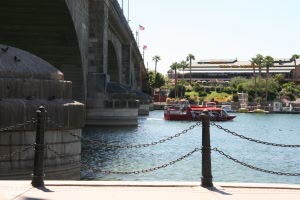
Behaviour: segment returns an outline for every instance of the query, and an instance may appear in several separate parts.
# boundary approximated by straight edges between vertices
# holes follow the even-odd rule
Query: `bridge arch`
[[[8,1],[0,1],[0,43],[23,49],[37,55],[50,63],[64,73],[65,80],[72,81],[73,83],[73,98],[83,101],[85,100],[85,86],[84,64],[82,58],[82,48],[79,46],[83,43],[77,38],[82,34],[75,31],[79,29],[78,24],[82,24],[84,23],[74,22],[73,19],[78,20],[82,18],[73,16],[75,12],[70,12],[70,10],[75,9],[76,5],[74,4],[81,4],[85,1],[83,0],[72,1],[68,0],[10,0]]]

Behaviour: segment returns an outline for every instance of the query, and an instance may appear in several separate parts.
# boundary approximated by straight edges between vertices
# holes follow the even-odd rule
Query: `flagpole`
[[[139,49],[139,41],[140,43],[139,39],[140,41],[139,30],[138,28],[137,35],[137,45]]]
[[[147,73],[149,71],[148,62],[147,60]]]
[[[128,24],[130,21],[130,0],[128,0]]]
[[[124,14],[124,8],[123,10],[124,6],[123,8],[124,3],[123,5],[124,1],[125,0],[122,0],[122,10]]]
[[[143,61],[144,61],[145,49],[143,46]]]

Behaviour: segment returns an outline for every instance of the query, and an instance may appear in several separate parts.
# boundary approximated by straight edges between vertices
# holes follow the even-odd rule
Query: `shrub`
[[[235,102],[238,102],[238,95],[237,94],[233,94],[232,100]]]
[[[199,97],[206,97],[207,95],[207,93],[203,91],[204,92],[200,92],[198,93]]]

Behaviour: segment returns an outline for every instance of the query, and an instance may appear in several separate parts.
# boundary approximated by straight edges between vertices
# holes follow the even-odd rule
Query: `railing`
[[[220,125],[210,121],[211,117],[208,112],[202,113],[202,122],[199,121],[186,129],[171,136],[163,138],[159,140],[143,144],[117,145],[112,145],[105,141],[87,139],[75,134],[71,131],[67,131],[68,134],[84,142],[99,146],[102,148],[117,149],[122,149],[145,148],[158,145],[163,143],[168,142],[181,136],[190,133],[190,131],[198,127],[202,126],[202,147],[196,147],[185,154],[180,156],[176,159],[170,161],[158,166],[130,171],[118,171],[104,170],[91,166],[87,163],[82,162],[70,159],[68,163],[80,164],[83,168],[92,171],[93,173],[116,174],[138,174],[151,172],[165,168],[175,164],[191,156],[200,151],[202,152],[202,172],[201,185],[204,187],[213,187],[213,179],[211,165],[211,151],[215,152],[236,163],[254,170],[266,173],[284,176],[300,176],[300,173],[283,172],[270,170],[261,168],[255,166],[241,161],[227,154],[223,151],[216,147],[211,148],[210,141],[210,126],[213,126],[223,131],[239,138],[264,145],[267,145],[275,147],[288,148],[300,148],[300,145],[296,144],[281,144],[268,142],[259,140],[242,135],[225,128]],[[59,124],[46,117],[46,110],[41,106],[37,113],[37,118],[15,126],[0,129],[0,132],[11,130],[15,127],[20,127],[30,123],[36,123],[36,143],[28,146],[20,150],[7,155],[0,156],[1,159],[28,151],[34,148],[35,152],[34,165],[32,181],[32,185],[35,187],[44,187],[44,168],[43,164],[44,156],[44,150],[46,149],[53,153],[56,156],[60,158],[67,158],[67,155],[61,154],[50,146],[52,144],[45,144],[44,137],[46,129],[45,123],[49,123],[56,124],[57,127],[61,127]]]

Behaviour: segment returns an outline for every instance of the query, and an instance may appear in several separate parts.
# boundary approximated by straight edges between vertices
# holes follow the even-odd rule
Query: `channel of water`
[[[121,171],[130,171],[144,169],[164,164],[177,158],[187,153],[197,147],[201,147],[201,127],[197,127],[186,134],[165,143],[150,147],[137,149],[108,149],[98,145],[94,145],[87,143],[83,143],[82,148],[82,161],[87,163],[91,166],[104,170]],[[276,171],[300,173],[300,148],[284,148],[267,146],[250,142],[233,136],[212,126],[211,131],[211,139],[212,147],[216,147],[236,158],[247,163],[258,167]],[[152,111],[148,117],[140,117],[138,127],[132,127],[86,128],[83,133],[84,138],[102,140],[111,144],[122,145],[148,143],[173,135],[187,128],[196,122],[189,122],[167,121],[163,120],[163,111]],[[265,141],[277,143],[292,144],[300,144],[300,115],[270,114],[241,114],[237,113],[237,118],[229,122],[219,122],[222,126],[243,135]],[[169,167],[153,172],[144,174],[124,175],[108,175],[100,173],[92,173],[91,171],[82,169],[81,173],[82,179],[86,179],[104,181],[200,181],[201,173],[201,153],[197,152],[192,156]],[[212,161],[214,181],[224,182],[279,183],[300,184],[300,177],[290,177],[267,174],[253,170],[237,164],[221,156],[216,153],[212,153]]]

